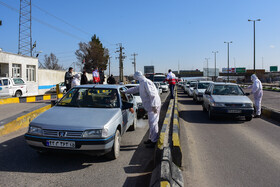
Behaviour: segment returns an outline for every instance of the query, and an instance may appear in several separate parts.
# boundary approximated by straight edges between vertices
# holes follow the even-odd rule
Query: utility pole
[[[139,54],[133,53],[132,56],[134,57],[133,60],[132,64],[134,65],[134,74],[136,71],[136,56]]]
[[[117,51],[115,52],[119,52],[119,57],[116,58],[119,58],[119,82],[123,82],[124,81],[123,68],[123,61],[125,57],[126,56],[123,56],[124,53],[122,52],[124,48],[123,46],[122,48],[122,43],[119,43],[119,47]]]
[[[227,55],[228,59],[227,57],[228,68],[227,70],[228,80],[229,83],[229,44],[233,42],[231,41],[229,42],[223,42],[227,44]]]
[[[216,54],[219,52],[217,51],[212,51],[213,54],[214,52],[214,60],[215,68],[214,66],[215,70],[214,81],[216,81],[216,74],[217,76],[216,67]]]
[[[207,71],[206,76],[208,79],[208,71],[209,73],[208,68],[208,60],[211,58],[205,58],[207,66]]]

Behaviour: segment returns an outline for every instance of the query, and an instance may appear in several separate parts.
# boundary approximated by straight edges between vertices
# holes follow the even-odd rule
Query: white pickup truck
[[[25,95],[27,92],[27,88],[26,84],[22,78],[14,78],[0,77],[0,97],[7,97],[11,96],[18,97]]]

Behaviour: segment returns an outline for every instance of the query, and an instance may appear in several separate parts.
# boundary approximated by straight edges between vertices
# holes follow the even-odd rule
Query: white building
[[[8,53],[6,52],[0,51],[0,77],[11,77],[9,78],[17,77],[21,77],[26,82],[28,91],[27,95],[37,95],[38,93],[38,58],[19,55],[19,54]]]

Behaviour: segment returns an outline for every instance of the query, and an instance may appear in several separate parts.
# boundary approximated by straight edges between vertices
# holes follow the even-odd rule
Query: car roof
[[[198,81],[198,83],[213,83],[213,81]]]
[[[236,83],[232,83],[222,82],[215,82],[212,84],[217,85],[238,85]]]
[[[122,87],[125,87],[125,85],[118,85],[114,84],[116,85],[106,84],[88,84],[84,85],[75,86],[78,88],[101,88],[114,89],[118,89]]]

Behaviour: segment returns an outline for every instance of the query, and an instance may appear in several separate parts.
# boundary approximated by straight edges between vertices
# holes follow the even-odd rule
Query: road
[[[148,127],[147,120],[139,120],[136,131],[128,132],[122,136],[120,157],[116,160],[108,160],[105,156],[98,157],[94,157],[86,155],[76,154],[57,154],[39,155],[26,144],[23,135],[27,129],[21,130],[2,137],[0,137],[0,186],[46,186],[50,187],[65,186],[95,186],[99,187],[118,186],[148,186],[154,165],[153,160],[154,149],[146,148],[143,143],[148,137]],[[167,107],[166,102],[162,108],[160,124],[162,124]],[[161,99],[165,100],[167,94],[162,94]]]
[[[273,123],[260,119],[254,119],[249,122],[233,119],[220,119],[213,121],[209,121],[207,113],[203,112],[200,104],[196,104],[191,98],[187,98],[180,89],[178,98],[180,118],[179,122],[181,126],[181,137],[183,156],[183,170],[185,186],[192,187],[206,187],[243,186],[261,187],[266,186],[279,186],[280,182],[280,127]]]

